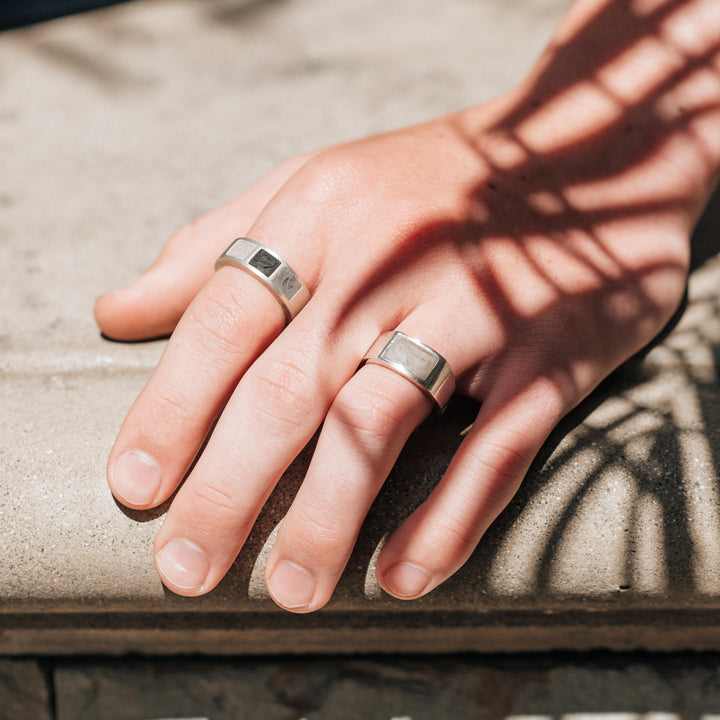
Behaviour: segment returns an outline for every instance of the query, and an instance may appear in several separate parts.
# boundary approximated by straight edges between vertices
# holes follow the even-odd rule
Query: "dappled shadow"
[[[87,81],[106,94],[146,92],[157,88],[157,78],[151,61],[140,70],[126,58],[128,53],[146,55],[152,43],[157,40],[140,25],[132,21],[132,10],[126,14],[123,7],[113,10],[110,6],[126,4],[129,0],[39,0],[31,3],[16,3],[11,7],[0,7],[0,30],[39,23],[63,16],[94,10],[108,11],[88,13],[84,27],[86,33],[65,38],[51,32],[42,24],[21,30],[23,41],[34,55],[43,59],[52,66]],[[191,0],[176,3],[188,5],[192,11],[190,21],[204,25],[219,25],[235,32],[254,33],[257,24],[270,14],[286,5],[291,0],[204,0],[201,4]]]
[[[659,597],[672,604],[689,595],[720,596],[720,576],[712,551],[720,549],[720,528],[712,506],[718,497],[719,445],[708,440],[707,428],[720,427],[720,404],[715,367],[720,355],[720,335],[708,322],[720,318],[720,297],[713,286],[694,294],[689,311],[676,328],[682,313],[678,311],[664,330],[563,419],[540,452],[519,492],[454,579],[415,605],[423,607],[447,598],[486,605],[510,593],[518,604],[543,602],[543,597],[606,597],[614,593]],[[473,200],[484,210],[465,225],[432,224],[414,233],[392,259],[386,256],[336,313],[339,326],[358,299],[389,280],[399,265],[423,261],[422,250],[447,237],[459,238],[458,247],[472,265],[482,239],[503,236],[513,243],[539,279],[555,289],[555,305],[524,317],[492,265],[477,266],[479,292],[506,327],[524,327],[529,335],[545,322],[572,336],[571,315],[604,323],[595,313],[597,298],[625,294],[632,323],[658,311],[637,282],[637,274],[608,251],[601,234],[611,223],[645,219],[650,233],[658,216],[684,211],[688,200],[680,193],[651,201],[623,201],[587,210],[575,207],[566,189],[610,179],[662,152],[671,134],[684,133],[700,158],[712,162],[692,128],[695,119],[717,109],[716,104],[681,112],[668,119],[655,111],[665,95],[705,66],[720,44],[661,78],[632,105],[613,94],[601,80],[599,69],[628,50],[635,37],[623,27],[599,53],[586,53],[596,64],[581,63],[571,47],[557,46],[530,94],[532,101],[501,118],[493,129],[514,145],[519,161],[501,165],[465,127],[456,130],[491,170]],[[338,593],[344,597],[379,597],[381,592],[368,581],[379,545],[434,490],[478,410],[477,402],[458,397],[444,416],[433,415],[410,439],[369,514]],[[612,99],[615,114],[569,144],[540,151],[527,146],[517,128],[578,84],[589,85]],[[602,278],[602,289],[583,295],[563,290],[531,251],[534,237],[541,236],[559,241],[578,230],[600,250],[600,261],[566,247],[569,258],[589,267]],[[307,450],[288,473],[264,510],[227,583],[228,590],[246,587],[254,569],[258,588],[257,557],[265,552],[303,477],[312,451]],[[692,268],[699,268],[718,251],[718,197],[700,222],[693,247]],[[586,586],[557,567],[589,557],[598,565]],[[656,33],[665,18],[683,4],[672,0],[640,20],[647,33]],[[583,518],[596,511],[609,516],[604,540]],[[565,351],[580,360],[593,348],[568,342]],[[585,48],[598,45],[593,24],[580,33]],[[529,189],[552,199],[549,212],[533,202]],[[714,361],[698,368],[693,352],[706,348]],[[609,502],[601,494],[606,491],[626,497]],[[647,265],[646,276],[663,269],[661,265]],[[527,378],[519,378],[514,391],[521,393]],[[616,2],[606,12],[628,12]],[[503,350],[512,360],[513,347]]]
[[[680,0],[668,0],[652,13],[633,19],[626,3],[610,3],[607,16],[587,25],[573,42],[554,46],[524,103],[513,107],[482,134],[497,133],[513,150],[514,162],[501,161],[471,128],[457,126],[458,137],[481,158],[489,173],[469,201],[477,208],[469,222],[428,224],[400,243],[395,257],[384,256],[336,311],[337,327],[352,313],[356,301],[389,281],[399,267],[424,262],[425,251],[452,237],[469,265],[477,268],[478,296],[513,337],[536,337],[549,327],[565,336],[563,351],[569,366],[591,360],[597,346],[572,341],[582,323],[604,328],[611,347],[618,329],[604,314],[618,296],[626,306],[628,329],[659,312],[637,278],[672,269],[675,261],[646,263],[642,271],[630,267],[603,242],[607,228],[617,223],[644,222],[649,234],[662,216],[690,212],[686,190],[656,198],[621,197],[614,203],[589,208],[576,206],[571,189],[608,181],[663,154],[669,138],[682,135],[698,161],[710,168],[716,162],[695,131],[694,122],[719,108],[715,102],[665,115],[658,110],[664,98],[698,71],[709,72],[708,60],[720,52],[720,43],[678,65],[637,94],[632,103],[611,90],[601,71],[636,43],[635,22],[657,40],[664,20],[684,5]],[[720,458],[705,436],[706,428],[720,425],[715,369],[698,379],[690,348],[708,348],[716,361],[720,354],[720,334],[703,333],[708,318],[720,318],[720,298],[711,291],[693,298],[692,311],[658,348],[647,347],[613,375],[560,423],[537,458],[515,499],[490,530],[469,562],[447,585],[416,604],[421,608],[450,595],[458,602],[488,603],[509,593],[521,604],[542,602],[543,596],[606,596],[615,592],[664,597],[671,602],[689,594],[720,596],[720,575],[713,551],[720,550],[720,527],[714,514]],[[411,438],[371,511],[340,587],[345,597],[374,596],[367,583],[379,544],[433,491],[461,441],[461,431],[471,423],[479,407],[472,401],[458,400],[444,417],[431,417]],[[521,128],[581,86],[607,99],[614,110],[570,141],[545,148],[531,147]],[[536,313],[522,313],[501,269],[481,259],[481,243],[499,237],[512,244],[537,281],[552,289],[554,301]],[[246,586],[250,575],[301,482],[310,456],[307,451],[286,477],[260,519],[229,580],[231,587]],[[538,236],[562,245],[567,261],[587,267],[602,281],[586,293],[567,290],[537,258],[533,244]],[[696,268],[717,251],[717,235],[710,229],[718,212],[711,207],[701,225],[692,263]],[[597,566],[590,574],[562,572],[562,565],[590,557]],[[585,522],[589,506],[608,516],[604,530]],[[579,234],[595,247],[591,253],[566,240]],[[514,380],[515,395],[523,393],[533,372]],[[508,346],[498,353],[511,366],[517,348]],[[619,30],[611,39],[596,30],[609,22]],[[607,502],[601,495],[609,485],[620,499]],[[558,382],[554,367],[547,368],[549,382]],[[661,162],[655,171],[675,172]]]
[[[660,603],[681,604],[689,598],[718,597],[720,576],[717,554],[720,531],[717,515],[720,462],[720,386],[717,372],[720,347],[720,295],[716,292],[720,263],[705,270],[710,281],[694,294],[685,317],[664,342],[645,358],[637,357],[621,367],[558,425],[533,465],[514,500],[491,529],[460,582],[475,578],[490,591],[502,585],[498,567],[513,572],[512,554],[532,549],[533,561],[521,565],[526,576],[513,587],[516,598],[568,593],[598,595],[598,586],[563,587],[563,571],[557,564],[564,554],[573,562],[596,561],[605,593],[628,592],[653,595]],[[596,513],[611,525],[607,537],[598,538],[589,516]],[[623,495],[611,497],[621,487],[630,503],[623,509]]]
[[[599,345],[574,340],[591,326],[609,347],[620,346],[607,362],[607,372],[650,340],[639,329],[650,316],[664,322],[668,314],[645,290],[642,280],[663,272],[684,270],[681,259],[649,261],[638,271],[604,241],[609,226],[642,224],[650,235],[663,218],[693,212],[681,182],[675,195],[624,197],[599,205],[578,202],[575,190],[610,181],[663,155],[670,138],[681,136],[693,157],[710,170],[717,161],[696,132],[695,122],[720,109],[715,102],[665,113],[659,110],[666,97],[698,72],[714,72],[708,60],[720,52],[720,41],[699,57],[687,58],[629,98],[614,91],[603,70],[634,48],[638,27],[661,43],[672,44],[660,31],[665,20],[685,5],[681,0],[666,0],[654,11],[636,18],[626,2],[612,2],[570,42],[555,44],[525,95],[489,127],[453,126],[457,139],[473,152],[487,172],[468,197],[469,221],[432,222],[407,232],[394,255],[385,254],[335,310],[334,324],[340,328],[362,298],[388,283],[398,269],[427,263],[427,253],[450,238],[475,276],[477,298],[510,337],[539,338],[552,332],[558,339],[555,360],[563,360],[565,370],[594,361]],[[717,296],[708,293],[692,301],[704,312],[678,327],[663,345],[621,369],[561,422],[536,461],[515,500],[491,530],[465,568],[444,592],[478,602],[506,593],[535,602],[545,593],[584,593],[566,585],[557,565],[585,505],[597,502],[597,490],[610,478],[622,477],[630,504],[624,519],[628,540],[609,549],[592,547],[592,534],[581,535],[590,552],[620,552],[619,564],[601,581],[607,591],[716,593],[715,579],[703,580],[714,568],[711,549],[720,547],[720,528],[697,512],[716,498],[720,458],[703,433],[719,420],[716,376],[696,375],[684,347],[709,347],[715,363],[720,356],[720,336],[703,334],[705,321],[720,316]],[[381,542],[436,486],[478,409],[477,402],[459,399],[442,418],[434,416],[412,437],[371,511],[343,582],[356,598],[366,592],[367,571]],[[312,451],[309,446],[284,477],[260,517],[235,566],[217,592],[233,597],[254,584],[260,558],[302,481]],[[573,118],[584,131],[546,148],[529,143],[524,128],[580,88],[595,93],[610,110],[605,117]],[[500,239],[513,247],[514,257],[551,299],[540,308],[520,308],[504,268],[482,257],[483,244]],[[514,398],[528,390],[528,383],[542,377],[568,397],[578,398],[587,392],[573,374],[539,360],[510,386]],[[537,259],[537,238],[556,244],[566,263],[581,266],[599,280],[597,286],[577,291],[564,285],[562,275]],[[656,576],[635,585],[633,553],[649,523],[659,518]],[[282,4],[278,1],[214,4],[220,21],[245,22],[259,12]],[[518,354],[528,351],[509,344],[496,351],[495,364],[519,368]],[[512,161],[499,157],[487,137],[501,138],[512,151]],[[696,267],[713,254],[713,242],[702,242],[693,258]],[[691,461],[705,451],[701,489],[689,486],[698,479]],[[622,328],[607,310],[621,302],[627,315]],[[462,391],[474,392],[474,378],[460,377]],[[656,170],[676,177],[670,165],[655,162]],[[564,481],[562,499],[546,493]],[[504,581],[508,573],[522,575],[516,585]],[[616,27],[611,36],[597,28]],[[538,514],[539,504],[550,511]],[[525,556],[513,566],[515,555]],[[684,58],[683,48],[672,48]]]
[[[709,260],[720,253],[720,188],[717,188],[704,211],[693,234],[691,248],[691,271],[699,269]]]
[[[648,348],[612,376],[558,426],[534,464],[519,493],[457,578],[438,594],[487,602],[487,596],[509,594],[535,603],[543,594],[591,596],[630,592],[662,597],[671,603],[692,595],[717,597],[720,593],[720,523],[717,515],[719,459],[717,443],[710,442],[707,429],[720,427],[717,375],[720,335],[704,328],[720,315],[720,301],[715,286],[693,299],[693,313],[644,364]],[[500,166],[470,134],[465,139],[491,169],[475,200],[484,210],[463,226],[429,226],[414,235],[407,256],[383,261],[338,314],[349,313],[355,299],[388,282],[400,263],[423,262],[417,247],[429,247],[446,237],[462,238],[458,246],[472,264],[481,240],[500,236],[513,243],[540,279],[556,290],[556,305],[537,315],[521,316],[505,283],[487,263],[477,267],[479,292],[505,327],[522,327],[530,337],[544,323],[568,333],[567,353],[575,353],[578,363],[593,347],[572,345],[572,314],[588,323],[603,322],[593,311],[594,291],[586,297],[564,291],[532,253],[533,238],[540,236],[560,240],[578,231],[596,244],[607,265],[564,247],[569,257],[589,267],[603,279],[602,297],[624,292],[635,321],[657,311],[619,255],[611,255],[600,237],[609,223],[645,218],[651,233],[653,219],[671,212],[683,212],[687,200],[680,194],[640,203],[628,198],[614,205],[578,210],[566,189],[610,179],[662,152],[670,136],[681,132],[710,170],[715,162],[693,127],[696,119],[717,109],[715,102],[665,118],[658,110],[663,97],[706,65],[720,51],[720,43],[669,72],[632,104],[613,93],[602,79],[602,67],[627,52],[637,38],[625,4],[613,3],[606,10],[619,30],[609,43],[594,34],[603,21],[588,25],[570,46],[556,45],[544,71],[530,91],[531,103],[515,108],[493,126],[513,145],[518,161]],[[369,518],[354,561],[369,562],[376,545],[431,492],[459,443],[428,426],[418,433],[419,445],[409,444]],[[539,151],[527,145],[517,128],[579,85],[590,86],[611,100],[616,112],[572,143]],[[620,517],[608,517],[608,537],[602,540],[594,527],[578,519],[580,510],[594,504],[601,513],[612,513],[617,506],[599,497],[608,482],[622,485],[629,504]],[[695,269],[718,251],[717,206],[711,203],[696,234],[692,265]],[[572,586],[572,575],[555,567],[568,561],[577,563],[591,555],[600,570],[594,578],[584,574],[588,584]],[[663,3],[656,11],[636,20],[655,38],[665,19],[684,4],[678,0]],[[531,202],[529,189],[552,199],[548,213]],[[692,349],[710,351],[709,363],[696,372]],[[557,486],[572,467],[572,492],[546,490]],[[604,411],[613,401],[622,405],[616,412]],[[648,265],[647,276],[664,268]],[[516,393],[522,393],[524,379],[518,378]],[[533,556],[533,561],[513,562],[522,556]],[[506,577],[514,573],[524,575],[520,581]],[[504,350],[511,362],[514,348]],[[587,51],[578,56],[578,45]]]
[[[240,24],[246,26],[266,17],[268,13],[282,8],[292,0],[223,0],[215,3],[207,3],[205,11],[210,18],[224,26],[231,26]]]
[[[487,602],[487,595],[508,593],[535,603],[543,594],[589,596],[620,592],[649,593],[673,602],[691,595],[716,596],[720,590],[717,556],[720,545],[720,528],[717,516],[719,458],[716,443],[708,442],[707,429],[720,426],[717,377],[720,336],[703,332],[708,320],[720,317],[720,299],[713,290],[694,299],[695,314],[662,346],[661,363],[641,362],[644,352],[610,378],[560,423],[534,464],[519,493],[457,578],[437,593]],[[657,204],[631,202],[579,211],[569,200],[565,188],[609,179],[661,151],[671,133],[685,133],[701,159],[713,162],[693,128],[694,119],[718,108],[713,103],[667,120],[657,110],[661,99],[718,53],[719,44],[666,75],[632,106],[611,92],[598,75],[602,66],[628,51],[636,36],[627,16],[610,43],[594,36],[596,25],[585,27],[578,42],[586,49],[602,45],[602,51],[585,53],[595,64],[579,61],[575,47],[556,46],[545,70],[529,94],[533,102],[512,111],[495,125],[514,145],[521,159],[509,167],[497,165],[469,135],[466,140],[492,169],[478,195],[488,213],[464,227],[429,227],[413,239],[423,247],[442,237],[467,237],[466,256],[471,263],[478,239],[508,234],[543,281],[554,285],[554,280],[527,249],[536,235],[559,238],[579,228],[602,247],[601,239],[589,229],[617,221],[681,211],[684,198],[663,197]],[[376,529],[355,554],[367,562],[376,544],[414,509],[439,480],[458,443],[430,432],[433,454],[424,453],[428,436],[418,446],[408,445],[367,523]],[[613,100],[616,115],[576,141],[541,153],[524,144],[516,128],[577,84],[590,85]],[[604,503],[597,492],[609,479],[627,481],[630,504],[624,517],[623,537],[604,547],[591,527],[571,532],[582,506]],[[525,325],[529,334],[550,315],[522,317],[491,268],[484,264],[477,275],[483,297],[491,297],[493,310],[506,326]],[[564,577],[555,567],[561,554],[573,555],[572,543],[580,543],[607,573],[584,587],[563,585]],[[597,263],[591,266],[604,280],[606,293],[627,290],[639,318],[654,310],[619,257],[607,256],[617,271],[608,276]],[[719,250],[716,205],[711,202],[696,234],[691,266],[697,268]],[[547,512],[537,515],[537,498],[569,468],[577,467],[571,494],[549,502]],[[568,327],[567,305],[575,305],[591,323],[584,300],[557,288],[557,327]],[[647,34],[656,34],[663,21],[683,3],[668,2],[640,20]],[[385,261],[357,292],[358,297],[389,281],[398,263]],[[682,348],[710,349],[713,359],[702,378],[694,376],[693,361]],[[624,407],[607,422],[588,418],[600,405],[621,398]],[[528,190],[545,192],[554,201],[548,214],[529,204]],[[533,527],[522,537],[515,528],[525,517]],[[535,555],[533,562],[512,564],[512,556]],[[515,572],[525,574],[519,584],[502,576]],[[606,12],[626,14],[622,4],[614,3]],[[572,259],[591,265],[589,257],[575,254]],[[637,545],[648,546],[638,561]],[[637,431],[638,418],[646,422],[645,430]]]

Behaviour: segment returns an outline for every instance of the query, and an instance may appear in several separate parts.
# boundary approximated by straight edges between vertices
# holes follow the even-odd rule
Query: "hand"
[[[156,541],[156,563],[164,584],[177,593],[196,596],[213,588],[227,572],[278,478],[323,424],[306,477],[282,525],[266,566],[268,590],[279,605],[299,613],[314,610],[327,603],[351,552],[363,518],[410,433],[432,409],[432,402],[410,382],[385,368],[357,364],[380,333],[399,329],[426,342],[448,360],[462,392],[483,402],[476,420],[436,489],[388,540],[376,564],[380,584],[396,598],[416,598],[430,591],[462,566],[491,522],[514,494],[533,458],[555,424],[620,363],[652,339],[676,309],[686,284],[690,230],[711,188],[720,153],[717,138],[707,155],[682,143],[691,130],[709,135],[718,122],[718,82],[708,76],[706,94],[693,90],[691,109],[663,120],[653,112],[660,102],[679,104],[679,77],[657,93],[638,82],[621,110],[603,105],[615,82],[628,77],[621,65],[603,78],[598,91],[578,92],[569,68],[585,79],[594,72],[564,55],[561,73],[544,68],[517,90],[495,102],[416,127],[339,146],[288,161],[239,198],[172,237],[157,262],[137,283],[98,300],[95,316],[106,335],[123,339],[157,336],[175,328],[159,366],[127,415],[109,459],[109,481],[116,498],[130,507],[150,508],[169,498],[187,472],[218,415],[212,435],[171,506]],[[243,234],[269,246],[291,264],[312,292],[311,301],[287,327],[281,306],[260,282],[230,266],[213,273],[213,262],[233,238]],[[580,24],[574,37],[600,30]],[[571,14],[565,30],[579,23]]]

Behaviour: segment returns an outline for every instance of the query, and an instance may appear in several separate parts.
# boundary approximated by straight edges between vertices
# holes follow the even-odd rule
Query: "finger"
[[[196,297],[171,338],[158,366],[126,417],[109,457],[108,480],[114,495],[125,505],[138,508],[151,507],[163,501],[173,492],[191,464],[213,422],[241,375],[285,325],[284,313],[279,303],[260,282],[235,268],[227,267],[220,270]]]
[[[368,364],[359,370],[338,393],[327,416],[307,475],[293,504],[283,521],[266,566],[267,585],[271,595],[281,606],[299,612],[308,612],[324,605],[328,600],[347,562],[369,508],[410,434],[432,409],[435,403],[421,385],[386,366]],[[421,306],[401,322],[397,329],[439,351],[450,365],[461,369],[463,351],[459,342],[448,343],[446,318],[450,308]],[[429,367],[429,358],[421,347],[393,336],[390,354],[382,356],[422,375],[437,368],[437,357]]]
[[[237,198],[185,226],[171,237],[152,266],[134,282],[99,297],[95,306],[95,318],[102,332],[110,338],[127,341],[164,336],[172,332],[189,303],[213,274],[215,260],[233,239],[244,234],[270,199],[295,171],[304,165],[311,156],[305,155],[285,161]]]
[[[378,558],[377,575],[380,583],[387,592],[401,599],[412,599],[422,596],[447,579],[464,564],[489,526],[513,496],[538,451],[550,432],[568,408],[561,387],[547,378],[536,378],[520,389],[515,381],[507,392],[498,380],[498,390],[487,398],[472,429],[459,448],[442,480],[428,498],[391,537]],[[526,367],[508,367],[519,378],[528,378]]]
[[[365,365],[345,384],[334,400],[326,418],[306,477],[289,511],[283,521],[266,566],[267,587],[272,597],[282,607],[298,612],[308,612],[323,606],[329,599],[347,562],[366,514],[410,434],[431,410],[433,403],[422,391],[400,375],[376,365]]]
[[[337,337],[323,330],[328,326],[312,309],[312,301],[244,375],[226,406],[202,455],[175,498],[156,540],[156,567],[166,586],[179,594],[198,595],[214,587],[225,574],[237,555],[262,507],[278,479],[314,434],[326,413],[332,399],[357,366],[357,340],[350,332]]]

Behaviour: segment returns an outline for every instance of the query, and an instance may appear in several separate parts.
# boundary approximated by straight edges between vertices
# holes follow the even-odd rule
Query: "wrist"
[[[579,0],[568,14],[548,48],[524,82],[493,103],[464,113],[465,130],[477,139],[491,166],[499,168],[534,167],[536,174],[563,173],[554,183],[563,188],[564,198],[580,211],[589,211],[601,204],[650,203],[664,212],[670,211],[690,229],[694,225],[716,182],[720,164],[720,9],[717,2],[702,0],[668,3],[603,0]]]

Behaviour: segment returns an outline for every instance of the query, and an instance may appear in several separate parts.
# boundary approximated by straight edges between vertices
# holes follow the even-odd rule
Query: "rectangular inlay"
[[[435,369],[438,362],[437,355],[416,343],[411,339],[402,335],[395,335],[382,351],[381,356],[384,361],[401,365],[413,372],[418,378],[425,379],[429,378]]]
[[[281,261],[263,249],[259,249],[248,262],[248,264],[257,269],[264,275],[269,278],[277,268],[281,265]]]

